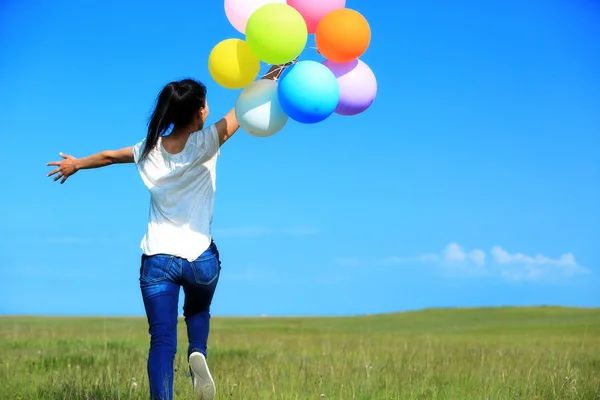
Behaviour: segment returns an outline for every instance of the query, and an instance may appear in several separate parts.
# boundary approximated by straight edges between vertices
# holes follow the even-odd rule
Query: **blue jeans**
[[[151,338],[147,369],[149,378],[151,400],[171,400],[173,396],[173,372],[177,343],[178,303],[180,287],[184,289],[185,299],[183,308],[189,342],[188,356],[196,350],[207,356],[207,342],[209,331],[210,307],[220,274],[221,266],[218,250],[213,242],[209,248],[193,262],[170,255],[143,256],[140,271],[140,284],[148,321]]]

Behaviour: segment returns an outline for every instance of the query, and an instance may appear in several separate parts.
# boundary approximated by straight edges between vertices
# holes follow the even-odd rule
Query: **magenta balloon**
[[[310,34],[315,33],[317,25],[322,18],[330,12],[337,9],[345,8],[346,0],[287,0],[287,4],[296,9],[303,17],[307,25],[309,35]]]
[[[322,63],[334,73],[337,79],[340,91],[340,99],[337,107],[334,112],[339,115],[350,116],[361,113],[370,107],[376,97],[377,91],[377,82],[374,74],[368,65],[359,59],[346,63],[337,63],[327,60]]]

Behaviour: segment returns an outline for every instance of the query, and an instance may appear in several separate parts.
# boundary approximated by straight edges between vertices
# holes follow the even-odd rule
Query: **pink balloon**
[[[287,0],[287,4],[298,10],[303,17],[307,25],[309,34],[315,33],[318,24],[321,19],[331,11],[345,7],[346,0]]]
[[[339,115],[350,116],[361,113],[370,107],[376,97],[377,91],[377,82],[374,74],[368,65],[359,59],[346,63],[337,63],[327,60],[323,62],[336,76],[340,91],[340,99],[334,113]]]
[[[229,21],[233,26],[237,30],[241,33],[245,34],[246,25],[249,18],[256,10],[264,5],[272,3],[280,3],[285,4],[287,0],[225,0],[224,3],[225,13]]]

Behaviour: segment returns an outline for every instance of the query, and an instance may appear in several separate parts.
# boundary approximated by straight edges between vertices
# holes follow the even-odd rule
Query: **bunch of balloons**
[[[242,128],[252,135],[262,137],[270,136],[282,129],[290,118],[300,123],[313,124],[324,120],[334,113],[349,116],[361,113],[371,106],[377,93],[377,81],[370,67],[359,59],[366,51],[370,44],[371,34],[368,22],[359,12],[345,7],[346,0],[225,0],[224,5],[226,16],[235,29],[245,35],[245,40],[232,38],[221,41],[211,51],[208,62],[209,71],[214,80],[223,87],[231,89],[243,89],[236,102],[235,108],[236,116]],[[262,62],[274,65],[282,65],[296,60],[306,47],[309,34],[314,34],[317,51],[326,59],[322,62],[307,60],[297,62],[285,69],[278,81],[257,79]]]

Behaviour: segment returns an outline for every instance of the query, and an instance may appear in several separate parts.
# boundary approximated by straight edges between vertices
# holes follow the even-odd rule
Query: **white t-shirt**
[[[183,150],[176,154],[169,153],[162,147],[162,137],[144,160],[139,161],[145,146],[145,139],[133,146],[133,156],[141,177],[151,195],[149,220],[146,233],[141,242],[141,248],[146,255],[167,254],[193,261],[209,247],[212,239],[210,228],[213,216],[216,184],[216,163],[219,152],[219,135],[214,124],[202,130],[191,134]]]

